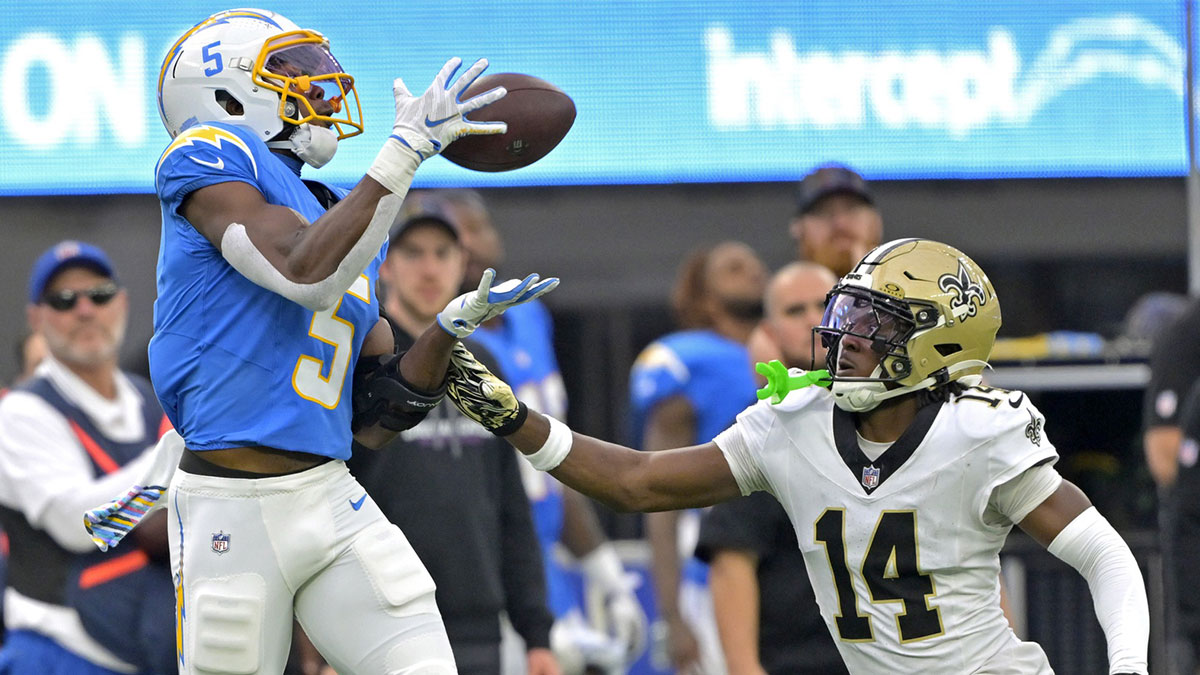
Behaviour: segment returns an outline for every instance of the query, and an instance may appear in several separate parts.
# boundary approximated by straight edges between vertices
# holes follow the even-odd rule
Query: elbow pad
[[[430,393],[418,391],[405,381],[399,372],[398,365],[403,353],[399,354],[360,358],[354,374],[352,432],[356,434],[360,430],[377,424],[388,430],[399,432],[417,426],[442,399],[446,391],[445,382],[437,391]]]
[[[224,232],[221,242],[221,254],[231,266],[252,282],[314,311],[324,311],[333,307],[359,276],[379,251],[385,241],[403,200],[403,195],[389,194],[380,199],[370,223],[334,272],[320,281],[302,284],[289,280],[275,266],[271,264],[251,240],[243,224],[233,222]]]

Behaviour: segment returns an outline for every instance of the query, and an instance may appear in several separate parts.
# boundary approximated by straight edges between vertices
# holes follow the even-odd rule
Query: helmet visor
[[[352,76],[344,72],[339,63],[329,50],[327,41],[318,34],[307,31],[298,31],[275,36],[265,44],[260,55],[255,82],[280,93],[280,117],[291,124],[315,123],[338,128],[339,140],[362,132],[362,115]]]
[[[266,70],[271,73],[293,78],[307,77],[311,80],[324,80],[334,95],[342,95],[353,86],[353,79],[344,72],[334,56],[323,46],[309,43],[286,47],[269,52],[265,65]]]
[[[824,337],[828,332],[837,335],[848,334],[870,340],[882,347],[886,345],[901,346],[913,329],[913,322],[900,314],[894,309],[881,305],[867,292],[843,289],[831,294],[821,324],[817,329]]]
[[[830,292],[822,322],[814,330],[827,350],[827,367],[831,373],[837,373],[837,363],[843,337],[849,335],[869,342],[870,349],[881,358],[879,364],[883,371],[883,377],[834,377],[833,380],[894,381],[901,376],[894,362],[898,360],[906,361],[906,344],[915,331],[915,324],[905,303],[864,288],[840,285]]]

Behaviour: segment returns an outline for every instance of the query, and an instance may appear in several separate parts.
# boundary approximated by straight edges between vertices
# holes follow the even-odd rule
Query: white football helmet
[[[329,41],[317,31],[303,29],[278,13],[256,9],[236,9],[215,13],[188,31],[171,46],[162,64],[158,82],[158,100],[161,119],[172,137],[194,124],[214,121],[225,122],[247,129],[274,147],[296,150],[290,136],[325,136],[334,141],[357,135],[363,131],[361,107],[352,77],[344,72],[329,50]],[[316,111],[307,94],[316,86],[318,98],[329,102],[332,110]],[[308,127],[303,134],[294,133],[303,126]]]
[[[1000,305],[991,282],[981,268],[958,249],[933,241],[918,239],[900,239],[880,245],[868,253],[829,293],[824,318],[814,330],[828,350],[827,363],[836,404],[843,409],[858,412],[873,409],[883,400],[914,391],[939,387],[954,380],[970,386],[979,382],[1001,323]],[[841,339],[848,334],[871,341],[872,348],[880,357],[880,363],[870,377],[846,377],[836,375]]]

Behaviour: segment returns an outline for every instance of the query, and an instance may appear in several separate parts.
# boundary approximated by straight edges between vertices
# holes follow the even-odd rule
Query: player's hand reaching
[[[438,153],[453,141],[467,135],[505,133],[508,124],[502,122],[473,122],[464,115],[498,100],[508,92],[502,87],[495,88],[464,101],[460,100],[463,93],[483,72],[488,64],[486,59],[479,59],[459,77],[454,78],[463,61],[456,57],[445,64],[427,90],[419,97],[412,95],[400,77],[395,79],[393,85],[396,113],[392,136],[416,152],[423,161]]]
[[[496,272],[489,267],[484,273],[477,289],[459,296],[450,302],[437,316],[437,322],[442,329],[459,339],[469,336],[481,324],[501,314],[510,307],[527,302],[553,290],[560,281],[555,277],[539,280],[538,274],[531,274],[522,280],[512,279],[491,287]]]
[[[464,415],[477,422],[493,433],[502,436],[512,433],[522,426],[528,413],[526,406],[517,400],[510,386],[492,373],[487,367],[477,361],[472,353],[460,343],[455,343],[446,380],[447,395]]]

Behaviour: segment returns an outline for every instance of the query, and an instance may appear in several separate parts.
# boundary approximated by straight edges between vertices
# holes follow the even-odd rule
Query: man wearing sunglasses
[[[0,401],[0,518],[11,544],[5,612],[7,639],[0,656],[0,673],[62,673],[170,672],[173,667],[172,588],[167,561],[165,517],[150,517],[138,531],[137,546],[109,556],[97,551],[80,522],[81,511],[123,490],[144,467],[158,438],[169,428],[148,380],[119,370],[118,359],[127,324],[128,300],[104,251],[84,242],[62,241],[36,260],[31,274],[27,315],[31,330],[44,338],[49,352],[31,376]]]

